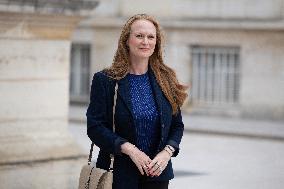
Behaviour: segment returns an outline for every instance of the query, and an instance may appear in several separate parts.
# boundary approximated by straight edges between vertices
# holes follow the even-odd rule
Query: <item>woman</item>
[[[111,67],[95,74],[93,78],[91,90],[90,103],[87,112],[87,124],[88,128],[87,132],[89,137],[100,149],[97,161],[97,167],[105,169],[109,168],[110,161],[109,154],[115,154],[114,166],[113,189],[164,189],[168,188],[169,180],[174,177],[171,161],[171,157],[177,155],[179,151],[179,145],[183,134],[184,126],[182,120],[180,109],[187,95],[185,91],[187,88],[179,83],[173,70],[164,64],[162,53],[162,36],[159,24],[153,17],[145,14],[138,14],[130,18],[124,26],[120,37],[117,50]],[[112,113],[114,89],[116,83],[118,83],[118,91],[115,114],[115,133],[112,132]]]

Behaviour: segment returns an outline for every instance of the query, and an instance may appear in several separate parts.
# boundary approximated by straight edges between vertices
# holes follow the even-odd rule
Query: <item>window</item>
[[[90,78],[89,74],[90,66],[90,45],[86,44],[73,44],[71,48],[71,60],[70,87],[70,100],[73,101],[84,102],[88,99],[89,91],[89,84]]]
[[[240,66],[239,47],[229,47],[195,46],[191,46],[191,55],[192,59],[191,64],[192,71],[191,90],[191,103],[194,105],[199,105],[230,104],[234,104],[238,103],[239,97],[239,70]]]

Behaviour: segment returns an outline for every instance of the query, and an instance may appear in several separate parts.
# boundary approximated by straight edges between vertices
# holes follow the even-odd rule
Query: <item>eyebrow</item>
[[[144,34],[146,33],[140,32],[130,32],[136,34],[141,34],[146,35]],[[155,35],[156,37],[156,33],[148,33],[150,34],[145,34],[148,35]]]

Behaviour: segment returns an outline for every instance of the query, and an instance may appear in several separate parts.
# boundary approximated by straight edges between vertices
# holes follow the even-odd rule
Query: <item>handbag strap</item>
[[[112,128],[113,132],[115,132],[115,121],[114,119],[115,115],[115,111],[117,96],[118,85],[116,81],[114,98],[113,107],[113,124],[112,122],[113,127]],[[89,154],[88,161],[88,165],[92,164],[91,163],[93,151],[94,144],[95,146],[94,142],[92,142]],[[114,155],[112,154],[110,154],[111,163],[110,164],[109,170],[112,170],[113,169]]]

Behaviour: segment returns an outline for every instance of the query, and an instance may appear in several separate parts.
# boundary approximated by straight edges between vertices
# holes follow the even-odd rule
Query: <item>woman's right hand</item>
[[[148,164],[152,163],[151,162],[151,159],[143,152],[140,150],[134,145],[128,142],[127,142],[121,145],[121,152],[128,155],[135,164],[139,170],[142,175],[144,175],[144,171],[148,177],[149,175],[149,171]]]

